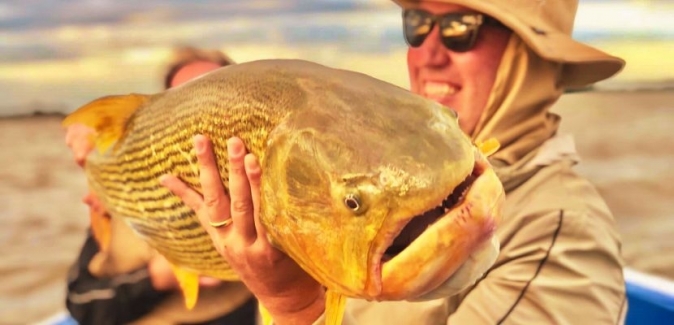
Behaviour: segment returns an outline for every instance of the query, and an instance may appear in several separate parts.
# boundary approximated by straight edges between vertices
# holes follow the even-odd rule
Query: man
[[[408,63],[412,91],[447,105],[459,113],[462,129],[477,142],[495,136],[502,148],[490,158],[507,192],[503,221],[497,230],[501,251],[495,264],[475,285],[452,297],[417,303],[401,302],[375,303],[349,299],[344,324],[614,324],[623,323],[626,306],[619,237],[610,211],[591,184],[571,171],[577,159],[571,139],[555,135],[561,118],[547,111],[567,87],[582,87],[610,77],[624,67],[622,60],[575,41],[570,36],[578,0],[454,0],[418,1],[396,0],[403,9],[404,33],[409,44]],[[239,138],[228,141],[231,205],[222,188],[208,139],[197,135],[195,145],[200,165],[204,198],[173,177],[167,175],[161,181],[196,211],[219,249],[237,271],[250,290],[269,311],[276,324],[320,324],[325,307],[325,297],[322,288],[291,260],[268,243],[262,229],[255,227],[259,203],[259,179],[261,171],[255,157],[247,155]],[[215,228],[208,223],[218,225],[231,218],[226,226]]]
[[[70,270],[68,282],[67,307],[73,318],[81,324],[210,324],[217,325],[238,324],[254,324],[257,310],[255,301],[245,287],[237,283],[225,283],[209,278],[202,279],[199,301],[193,310],[187,312],[177,281],[168,261],[154,251],[127,226],[120,220],[111,220],[92,194],[86,194],[84,201],[89,206],[91,215],[91,227],[77,261]],[[177,86],[210,71],[235,63],[220,51],[199,50],[190,47],[177,49],[164,77],[165,89]],[[73,125],[67,129],[66,142],[72,150],[76,161],[82,167],[85,163],[85,158],[93,147],[87,135],[95,131],[83,125]]]

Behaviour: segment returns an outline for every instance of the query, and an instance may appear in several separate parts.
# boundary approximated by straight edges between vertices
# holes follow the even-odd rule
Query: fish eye
[[[351,210],[355,212],[359,212],[360,211],[362,206],[360,196],[354,193],[350,193],[345,196],[344,200],[344,204]]]

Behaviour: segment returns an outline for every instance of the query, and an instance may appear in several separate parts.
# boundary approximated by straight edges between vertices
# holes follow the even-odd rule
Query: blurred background
[[[65,274],[80,248],[89,219],[81,198],[85,193],[85,177],[72,159],[59,124],[64,115],[90,100],[106,95],[158,91],[162,89],[162,77],[174,48],[186,45],[223,51],[238,62],[267,58],[302,58],[335,67],[363,72],[404,87],[408,86],[405,58],[406,45],[402,37],[400,11],[390,0],[146,0],[142,1],[84,0],[2,0],[0,8],[0,324],[32,323],[64,310]],[[628,60],[626,69],[618,76],[586,90],[566,94],[553,110],[563,116],[562,132],[573,133],[583,160],[577,170],[594,181],[615,214],[623,240],[623,253],[629,267],[674,280],[674,175],[670,167],[674,162],[674,3],[664,0],[580,0],[574,37]]]

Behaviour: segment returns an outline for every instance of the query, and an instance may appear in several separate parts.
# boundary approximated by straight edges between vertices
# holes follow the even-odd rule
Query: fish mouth
[[[374,256],[380,278],[378,294],[372,298],[376,300],[393,300],[412,299],[433,290],[446,281],[481,244],[492,237],[498,220],[498,212],[504,197],[502,186],[485,157],[476,152],[476,159],[472,172],[436,206],[411,218],[407,218],[399,223],[397,232],[393,232],[384,240],[384,244]]]
[[[415,216],[402,228],[400,232],[393,240],[380,259],[384,263],[392,259],[399,254],[406,248],[428,228],[434,224],[437,220],[446,215],[460,203],[465,199],[465,195],[468,190],[480,173],[479,168],[474,168],[471,174],[455,188],[453,192],[443,200],[441,204],[421,214]]]

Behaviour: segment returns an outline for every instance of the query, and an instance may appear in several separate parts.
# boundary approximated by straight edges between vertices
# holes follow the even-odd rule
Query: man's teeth
[[[426,95],[437,97],[438,96],[447,96],[456,93],[458,89],[449,85],[445,83],[427,82],[424,86],[424,91]]]

